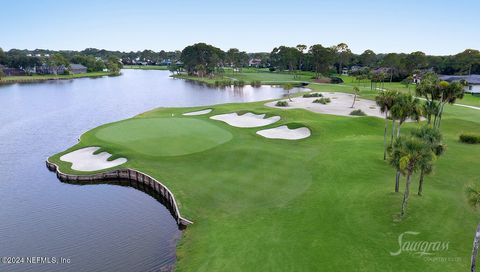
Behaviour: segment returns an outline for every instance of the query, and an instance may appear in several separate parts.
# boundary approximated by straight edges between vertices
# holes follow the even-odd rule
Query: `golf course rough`
[[[384,120],[376,117],[355,118],[317,113],[302,109],[284,110],[265,106],[263,102],[211,106],[216,115],[238,112],[249,112],[282,117],[275,123],[259,128],[239,128],[209,118],[210,114],[195,116],[182,116],[183,113],[202,110],[206,107],[188,108],[162,108],[147,112],[130,119],[98,127],[82,135],[79,143],[72,148],[49,158],[66,173],[75,173],[68,164],[59,160],[60,155],[85,147],[98,146],[117,157],[129,158],[126,163],[117,167],[134,169],[150,175],[167,186],[175,196],[182,215],[195,222],[186,229],[177,247],[177,271],[468,271],[473,235],[480,218],[480,214],[470,208],[465,196],[465,187],[472,183],[479,183],[478,170],[479,147],[458,142],[458,131],[480,132],[480,111],[466,108],[447,105],[442,120],[442,133],[449,150],[436,161],[434,172],[426,177],[423,197],[416,196],[419,174],[413,175],[408,214],[404,220],[396,220],[401,207],[405,178],[401,179],[402,191],[398,194],[394,193],[395,170],[383,158],[383,142]],[[433,256],[449,258],[456,261],[429,261],[422,257],[405,252],[398,256],[391,256],[389,252],[398,252],[400,234],[412,231],[419,234],[403,236],[409,241],[449,241],[449,249]],[[296,141],[268,139],[256,134],[257,131],[283,126],[291,128],[306,127],[311,131],[310,137]],[[402,125],[402,135],[408,135],[418,124],[411,122]],[[389,121],[387,131],[392,129]]]

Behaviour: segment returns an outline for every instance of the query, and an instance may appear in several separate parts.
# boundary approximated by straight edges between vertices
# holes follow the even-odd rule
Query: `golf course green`
[[[143,119],[132,119],[102,127],[96,131],[94,137],[101,141],[116,145],[120,149],[130,149],[138,153],[150,156],[176,156],[194,153],[204,151],[228,141],[232,138],[232,134],[225,130],[217,126],[206,121],[190,118],[145,118]]]
[[[74,174],[87,174],[69,169],[71,165],[58,159],[64,154],[84,147],[97,146],[113,155],[110,159],[121,157],[127,158],[128,162],[113,169],[129,167],[144,172],[162,181],[174,194],[183,216],[195,222],[185,230],[177,247],[177,271],[467,271],[470,266],[470,257],[473,238],[480,214],[468,206],[464,190],[468,184],[480,182],[479,169],[480,145],[468,145],[459,142],[458,137],[463,132],[480,133],[480,111],[456,106],[447,106],[441,128],[448,150],[435,163],[434,172],[426,177],[422,196],[417,196],[418,176],[413,177],[408,213],[403,219],[399,218],[405,180],[402,176],[400,193],[394,193],[395,171],[383,158],[383,139],[384,119],[372,117],[345,117],[315,113],[301,109],[281,109],[266,107],[263,102],[211,106],[212,112],[196,116],[182,116],[183,113],[205,109],[201,107],[193,108],[160,108],[139,115],[133,118],[101,126],[85,133],[78,144],[49,158],[62,172]],[[239,128],[208,118],[214,115],[246,111],[258,114],[282,117],[279,121],[267,126],[252,128]],[[299,140],[268,139],[256,134],[257,131],[291,124],[309,128],[312,136]],[[426,255],[406,250],[396,255],[400,248],[399,235],[406,232],[418,233],[404,236],[403,241],[447,242],[449,248]],[[408,134],[418,123],[407,123],[402,126],[402,134]]]

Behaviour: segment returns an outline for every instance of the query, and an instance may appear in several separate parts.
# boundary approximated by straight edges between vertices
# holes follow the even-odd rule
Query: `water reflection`
[[[134,186],[113,186],[109,184],[101,184],[93,186],[73,186],[59,182],[54,174],[45,169],[44,163],[46,158],[75,144],[82,133],[97,126],[133,116],[156,107],[176,107],[199,106],[223,103],[256,101],[282,97],[285,93],[281,88],[271,87],[255,88],[251,87],[219,89],[170,78],[167,71],[123,70],[123,76],[51,81],[39,83],[0,85],[0,170],[2,174],[0,185],[0,199],[2,206],[0,210],[0,234],[2,241],[0,248],[0,256],[59,256],[71,258],[72,263],[68,265],[23,265],[5,266],[0,263],[0,271],[158,271],[175,263],[175,245],[179,232],[175,221],[168,210],[155,199]]]

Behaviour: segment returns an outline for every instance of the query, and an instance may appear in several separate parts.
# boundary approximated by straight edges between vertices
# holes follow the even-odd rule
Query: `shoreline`
[[[225,78],[213,78],[213,79],[206,77],[202,77],[204,78],[198,77],[190,76],[182,74],[174,74],[169,77],[176,79],[180,79],[192,82],[194,83],[203,84],[210,87],[227,87],[225,86],[221,86],[216,84],[216,82],[220,82],[226,80],[230,80],[232,83],[230,86],[239,87],[250,86],[254,87],[269,86],[274,86],[276,85],[281,86],[290,83],[295,87],[304,87],[310,84],[312,82],[304,81],[294,81],[296,80],[288,81],[260,81],[260,86],[252,85],[252,82],[239,79]],[[233,84],[234,81],[243,81],[245,85],[237,86]]]
[[[139,171],[130,168],[113,170],[94,174],[79,175],[62,173],[57,164],[50,162],[47,158],[46,162],[46,166],[51,172],[55,172],[57,177],[60,181],[69,183],[74,182],[94,183],[99,181],[120,180],[128,180],[140,183],[148,186],[162,197],[165,203],[164,204],[176,221],[179,229],[183,230],[189,225],[193,224],[193,222],[181,216],[174,194],[162,183],[149,175]]]
[[[48,81],[61,80],[67,80],[83,78],[95,78],[107,76],[118,76],[122,74],[120,73],[118,74],[110,72],[92,72],[90,73],[79,74],[69,75],[55,75],[57,76],[51,75],[41,76],[37,75],[29,76],[19,76],[3,77],[0,81],[0,85],[8,84],[23,83],[32,83]]]
[[[162,65],[124,65],[122,69],[129,69],[136,70],[134,69],[141,70],[156,70],[167,71],[169,70],[168,66]]]

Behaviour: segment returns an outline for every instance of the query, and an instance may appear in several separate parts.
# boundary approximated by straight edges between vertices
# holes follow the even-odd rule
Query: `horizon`
[[[360,54],[368,48],[378,54],[389,53],[408,53],[421,51],[429,55],[442,56],[453,55],[468,49],[475,49],[480,42],[480,37],[469,34],[475,32],[475,11],[480,7],[480,3],[470,3],[464,0],[442,5],[430,0],[420,3],[410,0],[399,3],[383,3],[379,1],[359,2],[347,0],[340,3],[330,0],[319,3],[307,0],[296,2],[293,9],[288,3],[277,3],[273,1],[232,3],[225,7],[217,1],[199,4],[191,0],[184,1],[181,11],[176,11],[178,3],[137,0],[134,6],[129,3],[108,1],[97,3],[90,1],[79,6],[66,2],[58,3],[50,0],[41,2],[27,1],[20,3],[8,3],[3,5],[4,13],[0,19],[0,23],[9,27],[4,29],[0,46],[6,51],[11,49],[30,50],[38,49],[79,51],[88,48],[94,48],[124,52],[150,50],[157,52],[161,50],[169,51],[180,50],[189,45],[204,41],[225,51],[232,47],[249,53],[270,52],[274,47],[319,44],[330,46],[343,42],[348,44],[353,53]],[[454,19],[448,18],[455,10],[462,10],[461,15]],[[38,25],[41,29],[31,32],[33,25]],[[43,29],[56,27],[55,31],[47,32]],[[201,27],[190,23],[198,21]],[[253,2],[256,8],[252,9]]]

